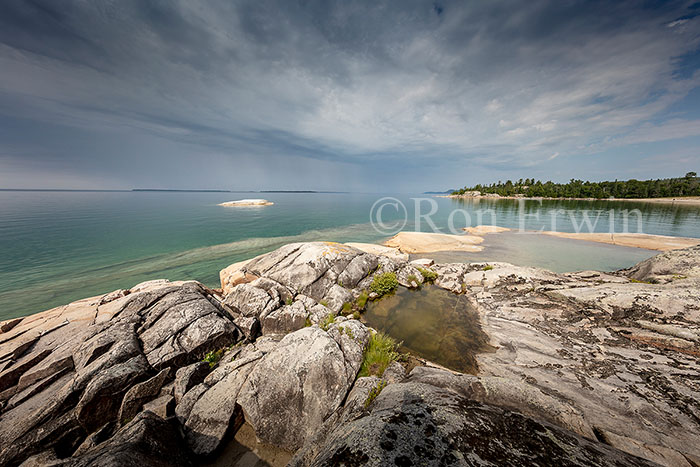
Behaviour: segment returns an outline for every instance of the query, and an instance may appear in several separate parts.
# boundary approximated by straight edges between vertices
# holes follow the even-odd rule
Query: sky
[[[385,192],[437,191],[500,180],[527,178],[558,181],[669,178],[700,169],[700,3],[687,2],[534,0],[526,1],[246,1],[101,1],[5,0],[0,3],[0,188],[310,190]]]

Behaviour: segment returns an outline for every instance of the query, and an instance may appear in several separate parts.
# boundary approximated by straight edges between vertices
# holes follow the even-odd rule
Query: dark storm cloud
[[[657,168],[671,172],[696,162],[700,123],[697,101],[700,31],[697,7],[687,2],[397,2],[259,1],[237,2],[59,2],[34,0],[2,2],[0,13],[0,186],[67,185],[129,187],[136,183],[188,187],[192,186],[371,189],[380,181],[387,188],[426,188],[502,178],[502,174],[559,178],[645,176],[606,172],[594,162],[599,154],[616,157],[621,166],[637,157],[670,161]],[[434,180],[424,179],[428,165]],[[659,171],[647,163],[649,176]]]

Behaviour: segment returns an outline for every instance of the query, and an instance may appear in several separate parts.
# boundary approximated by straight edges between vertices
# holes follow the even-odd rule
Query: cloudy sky
[[[700,171],[700,4],[691,2],[461,1],[332,2],[328,1],[100,1],[6,0],[0,3],[0,188],[135,188],[307,189],[361,191],[419,191],[454,188],[473,183],[532,177],[564,181],[573,177],[593,180],[682,176],[689,170]]]

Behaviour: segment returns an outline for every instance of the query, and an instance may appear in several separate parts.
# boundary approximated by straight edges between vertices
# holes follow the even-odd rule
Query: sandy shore
[[[700,244],[700,238],[691,238],[632,233],[575,233],[544,231],[541,234],[564,238],[589,241],[631,247],[662,251],[681,249]]]
[[[483,238],[478,236],[464,235],[455,235],[435,233],[415,232],[401,232],[385,242],[385,246],[397,248],[402,252],[411,254],[444,251],[458,251],[475,252],[482,251],[484,248],[478,245],[483,242]]]
[[[243,200],[227,201],[229,202],[220,203],[219,206],[233,207],[248,206],[266,206],[273,205],[274,203],[264,199],[241,199]]]
[[[675,198],[655,198],[633,199],[616,199],[616,201],[644,202],[645,203],[670,204],[679,205],[700,206],[700,197],[677,197]]]

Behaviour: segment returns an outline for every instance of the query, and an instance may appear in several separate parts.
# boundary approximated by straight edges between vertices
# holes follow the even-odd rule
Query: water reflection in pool
[[[451,293],[435,286],[428,285],[414,291],[401,287],[392,295],[371,303],[363,317],[370,326],[385,332],[403,343],[403,349],[429,360],[457,371],[469,373],[477,373],[475,354],[489,350],[488,337],[480,328],[478,316],[465,296]]]

